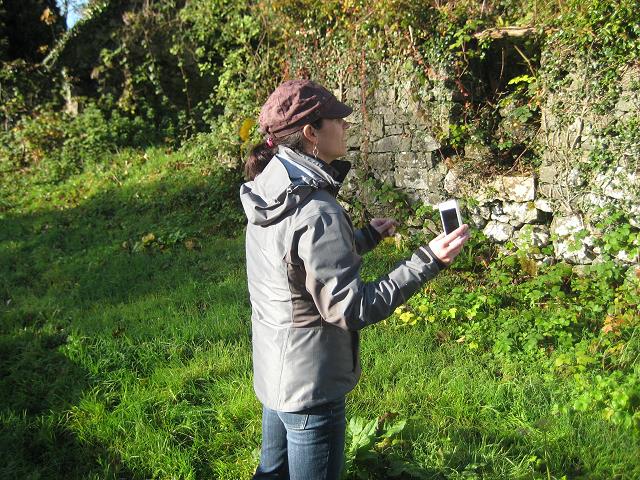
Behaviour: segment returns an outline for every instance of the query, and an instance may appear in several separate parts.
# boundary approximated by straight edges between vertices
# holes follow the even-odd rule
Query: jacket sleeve
[[[361,257],[355,250],[353,228],[343,212],[321,214],[305,221],[304,227],[299,230],[292,246],[296,252],[297,260],[303,265],[305,272],[305,286],[324,320],[346,330],[358,330],[366,326],[380,321],[390,316],[394,309],[409,298],[428,280],[434,277],[441,270],[435,258],[428,247],[421,247],[413,253],[411,257],[399,263],[387,274],[372,282],[364,283],[360,277]]]
[[[360,229],[355,230],[354,235],[355,245],[356,251],[360,256],[372,250],[379,244],[382,239],[382,237],[378,231],[370,224]]]

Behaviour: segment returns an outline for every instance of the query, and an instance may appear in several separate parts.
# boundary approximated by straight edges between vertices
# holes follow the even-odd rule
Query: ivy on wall
[[[112,112],[131,119],[143,118],[157,133],[145,141],[176,145],[198,132],[211,132],[206,142],[222,156],[240,161],[250,143],[260,138],[255,125],[239,134],[241,127],[256,116],[261,103],[282,78],[310,76],[338,90],[357,85],[365,128],[367,120],[367,101],[377,86],[370,72],[386,58],[404,58],[416,83],[443,82],[455,95],[459,109],[440,139],[452,154],[464,153],[465,146],[480,144],[490,149],[495,166],[532,168],[540,161],[534,134],[540,123],[540,104],[547,93],[562,87],[578,57],[592,68],[594,85],[604,109],[615,95],[618,66],[638,57],[638,25],[633,16],[640,9],[639,0],[607,1],[603,0],[567,1],[502,0],[495,2],[458,1],[268,0],[234,2],[227,0],[160,1],[91,1],[88,15],[61,39],[46,60],[51,79],[64,70],[68,81],[53,84],[53,90],[68,90],[81,107],[96,104],[108,119]],[[27,103],[10,115],[38,116],[32,105]]]

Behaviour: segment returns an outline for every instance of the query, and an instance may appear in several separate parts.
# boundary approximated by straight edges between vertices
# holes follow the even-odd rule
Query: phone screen
[[[460,226],[458,220],[457,214],[455,209],[449,209],[447,210],[442,210],[441,213],[443,224],[444,230],[446,234],[449,234]]]

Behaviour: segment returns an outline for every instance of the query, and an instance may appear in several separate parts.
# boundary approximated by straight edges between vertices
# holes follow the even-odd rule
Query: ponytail
[[[254,180],[256,176],[264,170],[277,151],[279,145],[285,146],[299,152],[304,152],[304,137],[301,129],[287,135],[278,138],[268,137],[268,139],[254,146],[251,151],[248,158],[245,163],[244,169],[245,177],[249,180]],[[322,128],[323,119],[321,118],[310,123],[314,128],[318,129]]]
[[[245,177],[249,180],[253,180],[258,174],[262,172],[275,154],[277,149],[277,145],[269,146],[265,141],[254,146],[251,151],[247,160],[246,160],[244,169]]]

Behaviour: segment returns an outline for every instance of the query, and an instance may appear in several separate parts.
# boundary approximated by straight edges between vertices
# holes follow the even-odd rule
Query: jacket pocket
[[[351,333],[329,324],[322,327],[298,328],[290,328],[282,369],[282,379],[277,410],[286,410],[286,408],[324,403],[340,397],[355,386],[358,376],[353,370],[354,354]]]

